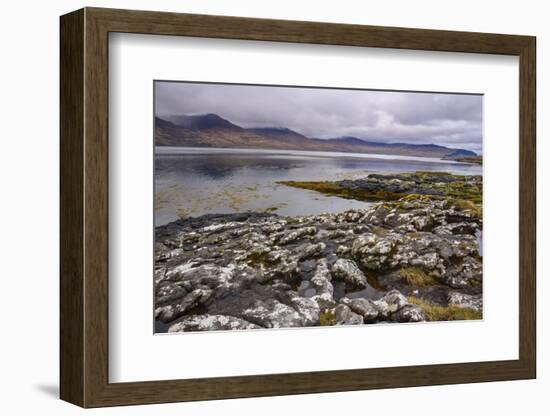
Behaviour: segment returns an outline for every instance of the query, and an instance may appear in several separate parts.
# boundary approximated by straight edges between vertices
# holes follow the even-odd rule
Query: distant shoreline
[[[443,158],[443,160],[450,160],[459,162],[464,163],[475,164],[482,165],[483,163],[483,159],[481,155],[477,155],[479,156],[473,156],[455,157],[451,157]]]
[[[340,157],[352,159],[374,159],[397,160],[406,160],[439,163],[482,164],[478,163],[459,160],[463,158],[455,158],[451,159],[405,155],[385,153],[367,153],[340,151],[307,150],[283,149],[257,148],[249,147],[250,148],[225,147],[195,146],[183,146],[155,145],[155,155],[183,154],[226,154],[249,153],[274,154],[304,156],[310,156],[330,158],[333,157]]]

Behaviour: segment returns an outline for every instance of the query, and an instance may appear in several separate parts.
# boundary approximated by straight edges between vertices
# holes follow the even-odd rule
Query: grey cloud
[[[482,152],[482,96],[452,94],[306,88],[169,82],[159,82],[155,82],[155,106],[157,115],[215,113],[243,127],[288,127],[309,137],[328,138],[343,136],[355,136],[360,138],[387,142],[432,143],[454,147],[460,147]]]

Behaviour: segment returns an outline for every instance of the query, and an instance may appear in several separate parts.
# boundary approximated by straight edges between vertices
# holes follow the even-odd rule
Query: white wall
[[[543,258],[543,244],[549,242],[550,224],[542,218],[542,212],[550,209],[547,192],[543,193],[543,182],[548,181],[548,169],[542,165],[550,160],[550,146],[543,141],[544,105],[550,98],[550,87],[545,72],[550,71],[550,64],[545,65],[550,53],[550,29],[544,2],[532,0],[515,1],[399,1],[373,2],[346,0],[333,1],[279,0],[235,0],[223,2],[213,0],[171,1],[80,1],[58,0],[32,2],[21,0],[17,2],[4,2],[0,18],[2,48],[0,69],[1,119],[2,145],[0,159],[2,200],[0,220],[2,293],[0,303],[2,339],[0,357],[1,408],[4,414],[22,414],[34,411],[58,415],[76,414],[82,410],[57,400],[58,370],[58,16],[83,6],[96,6],[306,20],[536,35],[538,39],[538,102],[539,226],[538,230],[539,350],[538,380],[390,390],[149,406],[88,411],[87,414],[182,414],[205,415],[223,413],[275,415],[300,412],[331,415],[352,412],[419,415],[510,414],[543,414],[550,406],[548,398],[550,364],[543,353],[549,333],[541,331],[549,310],[543,306],[543,298],[549,298],[550,285],[545,284],[543,275],[548,272],[548,260]]]

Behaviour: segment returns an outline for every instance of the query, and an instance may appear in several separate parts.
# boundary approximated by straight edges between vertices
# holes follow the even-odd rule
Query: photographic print
[[[319,327],[482,319],[483,301],[482,246],[482,189],[483,95],[468,94],[164,81],[154,81],[154,233],[154,316],[156,333],[176,333],[197,331]]]

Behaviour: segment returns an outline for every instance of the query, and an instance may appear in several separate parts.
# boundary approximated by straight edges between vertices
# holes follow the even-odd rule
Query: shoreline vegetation
[[[336,197],[375,202],[364,209],[305,216],[280,216],[273,212],[251,212],[232,214],[210,214],[178,220],[156,228],[155,263],[155,318],[170,332],[298,327],[406,322],[482,319],[482,177],[478,175],[456,175],[445,172],[417,172],[396,174],[370,174],[361,179],[333,181],[284,181],[279,184]]]
[[[483,159],[481,155],[476,155],[478,156],[472,156],[452,157],[443,157],[442,160],[450,160],[464,163],[477,164],[482,165],[483,163]]]
[[[471,204],[471,209],[481,210],[482,193],[481,175],[455,175],[445,172],[418,171],[413,173],[389,174],[371,174],[362,179],[335,181],[280,181],[276,183],[311,190],[334,196],[365,201],[394,201],[404,198],[428,198],[438,200],[451,199],[463,205]]]

